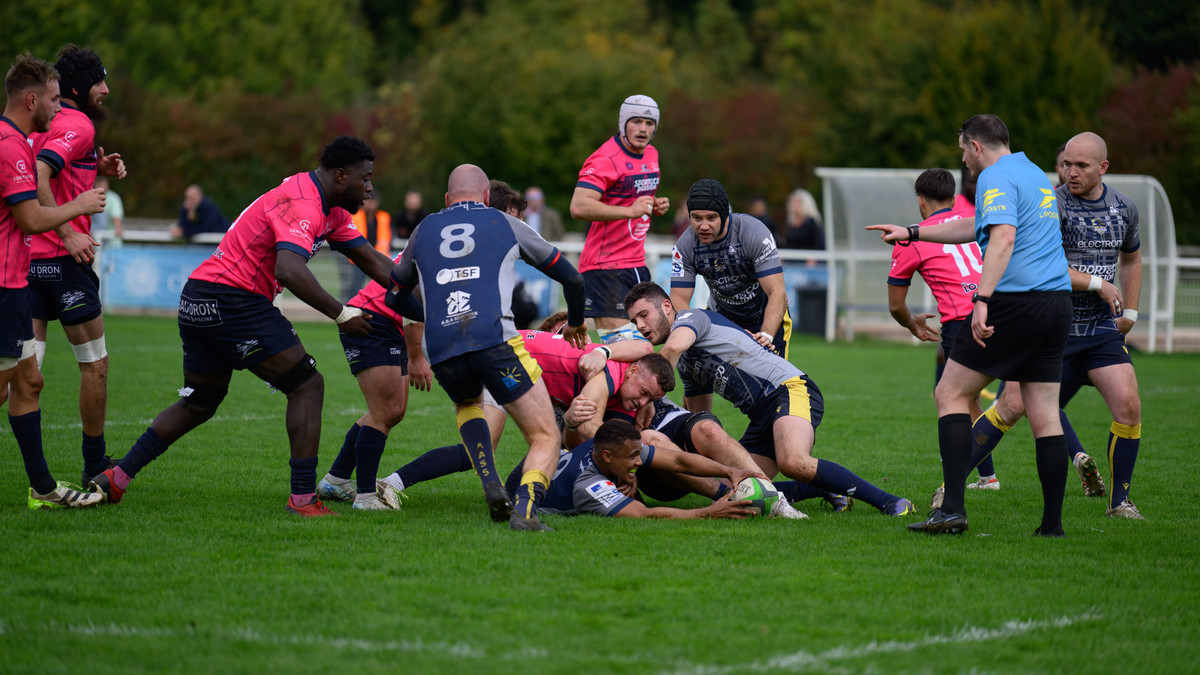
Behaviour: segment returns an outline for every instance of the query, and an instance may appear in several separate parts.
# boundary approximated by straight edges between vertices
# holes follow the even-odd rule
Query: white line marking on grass
[[[284,421],[284,411],[277,415],[226,415],[218,414],[205,424],[211,424],[231,421],[254,422],[274,420]],[[154,418],[146,418],[134,420],[106,420],[105,427],[112,426],[116,427],[125,426],[148,426],[152,423]],[[42,424],[42,430],[58,430],[81,429],[81,421],[67,424]]]
[[[920,640],[902,641],[872,642],[859,647],[837,647],[815,654],[801,650],[793,653],[773,657],[767,660],[727,666],[683,665],[674,671],[666,671],[678,675],[722,675],[727,673],[791,671],[832,668],[834,662],[885,654],[905,653],[932,646],[972,642],[983,642],[1008,639],[1037,630],[1068,627],[1074,624],[1101,620],[1104,616],[1094,609],[1076,616],[1066,616],[1045,620],[1011,620],[996,628],[986,628],[966,626],[950,634],[928,636]]]
[[[267,633],[248,627],[229,629],[216,628],[208,629],[202,627],[178,629],[163,627],[139,627],[112,623],[104,624],[72,624],[52,622],[42,625],[34,625],[24,630],[0,621],[0,634],[41,633],[110,637],[124,637],[153,639],[210,637],[269,646],[298,646],[317,645],[341,651],[372,652],[431,652],[463,658],[487,658],[486,651],[469,643],[415,640],[398,640],[378,641],[356,638],[343,638],[318,635],[278,635]],[[504,655],[504,658],[529,658],[529,649]]]

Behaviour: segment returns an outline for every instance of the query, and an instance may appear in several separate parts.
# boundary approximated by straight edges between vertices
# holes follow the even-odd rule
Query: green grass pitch
[[[961,537],[931,538],[904,530],[917,517],[887,518],[862,504],[841,515],[801,502],[811,521],[667,521],[548,517],[555,534],[514,533],[489,521],[476,477],[469,473],[414,487],[404,512],[361,513],[336,503],[342,517],[306,520],[284,513],[289,477],[282,397],[249,374],[238,374],[217,417],[176,444],[137,478],[122,503],[85,511],[30,511],[25,504],[26,481],[10,430],[0,434],[0,673],[314,672],[657,673],[701,674],[779,672],[1194,672],[1200,659],[1200,476],[1197,467],[1200,356],[1137,355],[1145,429],[1132,497],[1148,521],[1108,520],[1104,500],[1084,498],[1072,469],[1065,506],[1066,540],[1034,539],[1041,510],[1028,423],[1019,423],[995,455],[1002,491],[967,495],[972,529]],[[924,507],[939,481],[931,348],[869,342],[830,344],[798,337],[791,358],[814,377],[827,401],[815,452]],[[178,336],[173,319],[109,317],[110,394],[107,436],[110,453],[121,456],[182,385]],[[52,326],[42,406],[46,454],[57,478],[78,481],[80,467],[76,364],[58,327]],[[326,380],[320,473],[326,472],[348,426],[365,408],[330,323],[296,326]],[[391,471],[423,451],[456,440],[453,410],[442,391],[413,394],[407,419],[392,433],[381,471]],[[1097,392],[1086,388],[1067,409],[1108,479],[1103,447],[1110,419]],[[509,428],[497,454],[505,470],[524,452],[515,429]],[[736,437],[746,420],[722,402],[717,411]]]

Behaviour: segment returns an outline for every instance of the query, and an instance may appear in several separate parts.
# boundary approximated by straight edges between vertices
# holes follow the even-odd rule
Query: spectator
[[[785,248],[815,250],[826,250],[825,241],[820,214],[813,196],[807,190],[797,189],[790,194],[787,201],[786,215]]]
[[[229,229],[229,222],[214,202],[204,194],[200,186],[194,183],[186,188],[183,203],[180,210],[178,223],[169,230],[174,238],[182,238],[189,242],[198,234],[212,232],[222,233]]]
[[[538,186],[530,186],[525,193],[527,207],[523,220],[535,231],[548,241],[560,241],[564,233],[564,225],[561,215],[557,209],[546,205],[544,193]]]
[[[417,226],[428,214],[423,208],[423,196],[418,190],[408,190],[405,195],[403,212],[397,220],[395,232],[395,236],[406,239],[410,237]]]
[[[770,216],[768,205],[765,198],[761,197],[755,197],[750,201],[747,213],[763,223],[775,239],[777,243],[780,235],[776,224]]]
[[[379,209],[380,204],[377,190],[372,192],[364,201],[362,207],[351,217],[354,226],[376,250],[390,258],[392,237],[390,213]],[[344,304],[366,286],[367,276],[348,259],[339,259],[339,269],[342,286],[342,299]]]
[[[691,228],[690,214],[686,205],[686,195],[676,203],[682,204],[676,211],[671,227],[672,238],[676,240]]]
[[[110,231],[112,237],[118,240],[123,239],[123,223],[124,213],[123,200],[110,186],[110,182],[106,176],[98,176],[94,187],[105,189],[106,199],[105,209],[102,213],[93,215],[93,229],[99,232]]]

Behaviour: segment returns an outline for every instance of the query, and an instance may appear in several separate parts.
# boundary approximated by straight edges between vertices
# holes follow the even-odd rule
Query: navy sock
[[[781,493],[787,498],[789,502],[795,502],[813,498],[824,498],[829,492],[814,485],[793,480],[786,481],[776,481],[772,483],[775,489]]]
[[[712,498],[715,501],[728,494],[732,491],[730,487],[723,483],[719,483],[716,493]]]
[[[143,468],[162,454],[169,446],[151,426],[139,438],[131,449],[119,463],[119,466],[131,479]]]
[[[1110,500],[1110,508],[1117,506],[1128,497],[1130,486],[1140,444],[1141,424],[1133,425],[1124,425],[1114,421],[1110,426],[1109,443],[1109,462],[1111,471]]]
[[[1073,462],[1077,454],[1085,452],[1085,451],[1064,410],[1060,409],[1059,414],[1066,446],[1068,460]]]
[[[977,469],[979,477],[990,476],[995,476],[995,469],[991,454],[989,454],[978,463]]]
[[[108,468],[105,462],[106,445],[105,438],[103,433],[97,436],[90,436],[83,432],[81,446],[84,463],[84,470],[89,475],[95,475]]]
[[[854,497],[882,510],[886,505],[898,498],[887,493],[838,464],[829,460],[817,459],[817,467],[815,476],[812,481],[812,485],[829,492]]]
[[[319,459],[315,456],[298,460],[294,458],[289,460],[291,479],[291,494],[302,495],[316,493],[316,470]]]
[[[460,412],[458,416],[459,432],[470,459],[481,481],[485,485],[492,483],[500,484],[501,480],[494,462],[494,454],[491,446],[490,431],[480,408],[470,408]]]
[[[41,418],[40,409],[29,413],[15,417],[10,414],[8,418],[24,463],[25,469],[32,488],[40,494],[47,494],[55,489],[57,485],[50,472],[43,453],[41,430]]]
[[[350,478],[356,467],[356,445],[359,434],[363,427],[356,423],[348,430],[342,446],[330,469],[329,473],[335,477],[345,480]]]
[[[397,472],[406,488],[418,483],[459,472],[469,471],[473,468],[464,446],[459,444],[452,446],[444,446],[429,451],[400,468]]]
[[[1035,438],[1037,470],[1043,493],[1044,505],[1041,528],[1042,533],[1062,532],[1062,509],[1069,463],[1065,460],[1066,443],[1063,435]]]
[[[381,458],[388,438],[387,434],[368,426],[362,426],[357,435],[357,440],[354,448],[357,466],[357,490],[358,494],[369,493],[374,493],[376,489],[376,479]]]
[[[944,497],[942,511],[949,514],[965,514],[965,482],[970,470],[970,460],[972,449],[972,428],[969,414],[962,413],[944,415],[938,419],[939,444],[944,480]]]

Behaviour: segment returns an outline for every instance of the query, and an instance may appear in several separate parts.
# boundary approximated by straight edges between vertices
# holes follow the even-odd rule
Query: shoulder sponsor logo
[[[1053,191],[1050,189],[1041,188],[1040,190],[1043,194],[1042,200],[1038,208],[1044,209],[1048,207],[1053,203],[1056,202],[1056,197]]]
[[[677,248],[673,248],[671,259],[672,259],[670,276],[678,278],[679,277],[684,277],[682,265],[682,257]]]
[[[990,189],[985,192],[983,206],[985,210],[991,208],[993,201],[999,197],[1005,196],[1007,194],[995,189]]]
[[[69,142],[73,141],[76,137],[76,133],[73,131],[68,131],[64,136],[63,140],[69,143]]]
[[[27,164],[24,160],[18,160],[15,165],[18,172],[22,174],[29,174],[29,168]]]
[[[435,279],[440,286],[454,282],[478,279],[480,278],[480,269],[477,265],[468,267],[454,268],[453,269],[443,268],[436,273]]]

